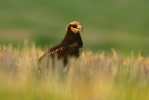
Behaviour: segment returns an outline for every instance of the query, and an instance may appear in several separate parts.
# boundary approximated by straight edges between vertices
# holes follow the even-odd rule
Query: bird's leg
[[[67,67],[66,66],[68,62],[68,58],[65,57],[63,60],[63,69],[64,73],[67,73],[69,68]]]

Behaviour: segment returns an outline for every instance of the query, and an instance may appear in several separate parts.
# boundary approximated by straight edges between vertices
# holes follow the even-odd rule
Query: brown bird
[[[56,56],[59,59],[63,60],[64,67],[68,62],[68,58],[71,57],[77,57],[75,58],[79,57],[82,51],[83,45],[82,39],[80,33],[80,32],[84,30],[83,29],[82,25],[79,22],[75,21],[71,22],[71,23],[67,25],[66,29],[66,33],[62,41],[57,45],[51,48],[43,55],[39,58],[39,62],[40,64],[42,60],[47,60],[52,58],[53,60]]]

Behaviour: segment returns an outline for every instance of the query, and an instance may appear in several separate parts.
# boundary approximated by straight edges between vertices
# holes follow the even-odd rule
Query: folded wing
[[[41,62],[42,59],[45,58],[49,57],[54,58],[56,56],[59,58],[57,59],[62,59],[60,58],[64,59],[68,58],[70,56],[75,57],[79,57],[80,53],[80,49],[81,47],[76,43],[68,45],[66,44],[60,44],[56,46],[49,49],[44,55],[39,58],[39,62]]]

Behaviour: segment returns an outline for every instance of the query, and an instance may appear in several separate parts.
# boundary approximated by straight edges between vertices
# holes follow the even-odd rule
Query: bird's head
[[[82,30],[83,32],[83,27],[82,26],[79,22],[75,21],[71,22],[71,23],[67,25],[66,30],[68,33],[70,31],[76,34],[81,32]]]

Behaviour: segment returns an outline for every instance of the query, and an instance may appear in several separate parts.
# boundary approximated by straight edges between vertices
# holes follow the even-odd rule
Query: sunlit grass
[[[69,71],[65,74],[63,70],[59,70],[58,66],[62,66],[60,62],[56,67],[57,67],[55,71],[51,71],[45,76],[41,76],[37,75],[38,64],[37,63],[38,57],[44,52],[39,48],[35,47],[34,44],[30,47],[25,41],[24,47],[20,50],[11,46],[1,46],[0,49],[0,99],[3,100],[34,100],[88,100],[141,100],[149,100],[149,84],[148,86],[149,80],[149,58],[142,57],[141,54],[138,54],[138,57],[134,57],[133,53],[128,57],[122,56],[112,49],[111,54],[101,53],[95,54],[90,51],[86,52],[83,52],[79,59],[71,59],[67,67],[69,67]]]

